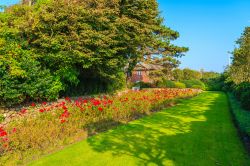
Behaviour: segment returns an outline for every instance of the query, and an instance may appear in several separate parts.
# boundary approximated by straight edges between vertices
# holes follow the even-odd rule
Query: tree
[[[176,68],[178,69],[174,69],[173,72],[173,76],[176,81],[179,81],[184,80],[184,75],[183,70]]]
[[[15,40],[22,50],[30,52],[30,57],[39,63],[42,69],[48,70],[53,77],[59,78],[64,90],[63,94],[74,91],[84,93],[90,89],[96,92],[111,90],[115,90],[122,87],[125,81],[124,74],[124,68],[129,63],[129,71],[148,54],[156,53],[165,58],[171,59],[173,63],[175,58],[183,55],[188,48],[172,45],[171,41],[179,37],[179,33],[163,25],[163,20],[160,16],[156,0],[93,0],[47,0],[31,1],[23,1],[24,4],[36,2],[34,5],[15,5],[9,8],[1,15],[2,19],[0,23],[0,34],[8,34],[3,37],[7,41]]]
[[[229,79],[233,81],[236,85],[237,84],[244,82],[250,82],[250,27],[246,27],[242,36],[237,40],[236,45],[237,43],[239,47],[234,49],[233,54],[233,60],[229,70]]]
[[[192,70],[188,68],[184,68],[186,69],[183,69],[184,79],[187,80],[200,80],[202,77],[200,72],[198,71]]]

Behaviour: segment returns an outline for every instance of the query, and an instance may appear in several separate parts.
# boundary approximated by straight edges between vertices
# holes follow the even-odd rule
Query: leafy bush
[[[151,88],[154,86],[150,83],[142,82],[138,82],[133,84],[134,87],[147,88]]]
[[[182,80],[184,81],[180,81],[185,84],[187,88],[193,88],[205,90],[205,85],[202,81],[198,80]]]
[[[153,0],[147,1],[143,0],[133,1],[87,0],[81,1],[80,0],[68,2],[63,0],[38,0],[31,6],[18,4],[10,7],[0,13],[0,42],[1,92],[0,97],[3,98],[2,103],[8,102],[10,104],[19,103],[26,100],[31,100],[54,99],[59,95],[79,95],[114,91],[125,86],[124,69],[128,64],[128,71],[131,71],[136,63],[145,55],[148,47],[155,49],[153,51],[159,51],[159,47],[167,50],[160,53],[173,61],[188,49],[184,47],[173,46],[170,42],[178,37],[178,33],[163,25],[163,20],[159,14],[157,1]],[[30,55],[23,54],[26,50]],[[8,44],[14,49],[8,49]]]
[[[163,82],[165,87],[168,88],[175,88],[175,82],[174,81],[166,80],[164,81]]]
[[[242,132],[246,134],[250,137],[250,112],[246,110],[243,109],[240,104],[239,101],[237,101],[234,95],[230,93],[228,93],[228,98],[229,96],[230,103],[232,110],[234,116],[236,121],[238,124],[241,131]]]
[[[30,52],[22,49],[16,44],[12,42],[10,43],[6,43],[1,45],[4,46],[0,48],[0,60],[1,58],[0,65],[0,88],[1,86],[0,97],[1,99],[0,104],[5,105],[11,105],[21,103],[25,101],[34,100],[53,100],[58,98],[59,93],[63,88],[61,83],[59,79],[51,74],[50,71],[45,68],[42,68],[39,62],[32,57]]]
[[[185,88],[186,88],[186,85],[184,83],[172,81],[170,80],[162,80],[164,81],[157,82],[156,86],[160,88],[182,88],[180,89]]]
[[[178,82],[174,82],[175,86],[175,88],[182,88],[180,89],[186,88],[186,85],[184,83]]]
[[[223,88],[225,85],[224,81],[225,81],[222,76],[218,76],[218,77],[206,79],[202,79],[201,81],[205,84],[206,88],[206,90],[213,91],[219,91],[223,90]]]
[[[234,86],[234,88],[233,92],[236,97],[241,103],[243,108],[248,109],[246,110],[250,110],[250,83],[246,82],[241,83],[239,84]]]

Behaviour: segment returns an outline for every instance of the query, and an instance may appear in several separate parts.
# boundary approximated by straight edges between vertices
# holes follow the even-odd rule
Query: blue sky
[[[160,9],[165,20],[165,24],[180,33],[180,38],[173,42],[176,44],[189,47],[189,51],[185,57],[181,58],[181,68],[187,67],[198,70],[202,68],[209,71],[211,70],[219,72],[223,71],[225,66],[229,63],[229,56],[228,51],[232,51],[235,46],[235,42],[240,36],[243,31],[245,26],[250,26],[250,0],[158,0]]]
[[[202,68],[208,71],[213,71],[222,72],[224,68],[229,62],[229,56],[228,51],[232,51],[235,46],[235,42],[240,36],[245,26],[250,26],[250,0],[158,0],[161,13],[165,20],[165,24],[180,33],[180,38],[172,43],[182,46],[186,46],[190,49],[186,56],[180,59],[182,63],[180,67],[183,68],[187,67],[198,70]],[[19,0],[0,0],[0,5],[10,5],[19,2]]]

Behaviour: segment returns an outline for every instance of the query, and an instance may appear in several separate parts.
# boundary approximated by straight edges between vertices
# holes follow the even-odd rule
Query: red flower
[[[67,107],[64,105],[61,107],[65,110],[67,110]]]
[[[114,102],[112,100],[108,100],[108,103],[111,104]]]
[[[3,137],[7,135],[7,132],[2,128],[0,128],[0,137]]]
[[[45,109],[40,109],[39,112],[43,113],[44,111],[45,113]]]
[[[65,119],[61,119],[61,123],[65,123],[67,121]]]
[[[46,105],[48,103],[46,102],[42,102],[42,105]]]
[[[27,111],[27,109],[23,109],[20,111],[21,114],[25,114]]]
[[[97,106],[101,104],[102,103],[98,100],[95,100],[95,99],[91,101],[94,106]]]
[[[37,105],[33,102],[32,104],[31,102],[31,106],[34,107]]]
[[[16,132],[16,128],[13,128],[12,131],[14,134]]]
[[[65,97],[65,100],[69,102],[71,102],[71,99],[69,97]]]
[[[60,119],[67,118],[69,117],[70,113],[66,110],[61,114]]]
[[[102,109],[104,108],[100,107],[97,109],[101,112],[104,110]]]

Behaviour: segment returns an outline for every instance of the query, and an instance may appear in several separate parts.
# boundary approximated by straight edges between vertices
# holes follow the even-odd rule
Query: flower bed
[[[107,129],[118,124],[127,122],[140,117],[162,109],[170,105],[174,99],[194,96],[200,92],[199,90],[189,89],[156,89],[152,90],[130,91],[119,96],[100,96],[97,98],[86,98],[88,99],[79,98],[75,100],[66,97],[65,100],[60,102],[49,104],[45,102],[38,106],[33,102],[29,108],[24,109],[12,116],[12,120],[7,124],[0,126],[0,153],[2,160],[8,160],[9,156],[13,155],[19,159],[23,159],[29,153],[34,153],[52,150],[56,147],[71,143],[88,136]]]

